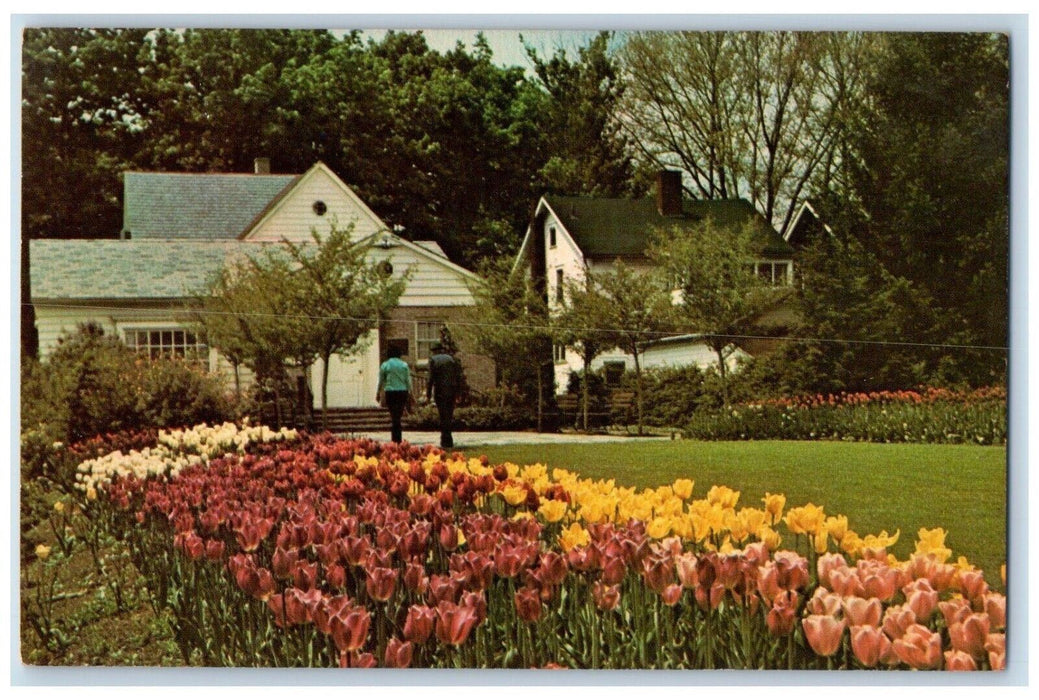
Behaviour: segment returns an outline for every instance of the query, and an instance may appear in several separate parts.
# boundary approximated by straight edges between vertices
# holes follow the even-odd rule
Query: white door
[[[378,349],[377,334],[373,332],[364,350],[357,354],[342,357],[333,355],[329,363],[330,367],[327,387],[329,408],[376,406],[375,398],[378,378]],[[312,374],[315,384],[313,388],[315,408],[321,408],[321,395],[320,382],[323,375],[323,363],[319,360],[314,365]]]

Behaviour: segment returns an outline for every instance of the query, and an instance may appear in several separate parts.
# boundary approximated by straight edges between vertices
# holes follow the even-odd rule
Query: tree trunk
[[[589,428],[588,421],[589,397],[589,382],[590,362],[586,355],[583,359],[584,361],[582,383],[582,402],[583,424],[583,429],[587,432]]]
[[[237,362],[232,363],[234,377],[235,393],[236,402],[239,402],[241,399],[241,384],[239,368],[239,363]]]
[[[543,410],[544,395],[543,383],[544,385],[543,369],[541,365],[538,365],[537,372],[537,432],[542,432],[543,428]]]
[[[330,357],[330,353],[326,353],[322,355],[323,365],[321,388],[321,406],[322,410],[321,427],[321,431],[324,432],[327,425],[327,388],[329,371]]]
[[[721,383],[723,407],[727,407],[729,403],[727,387],[727,382],[726,367],[724,355],[724,347],[720,347],[715,349],[717,355],[719,360],[719,372]]]
[[[641,436],[644,434],[643,427],[643,382],[640,363],[638,356],[638,349],[636,345],[633,354],[635,371],[636,375],[636,400],[637,422],[637,435]]]

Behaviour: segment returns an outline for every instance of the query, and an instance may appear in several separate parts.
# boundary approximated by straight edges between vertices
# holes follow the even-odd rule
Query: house
[[[741,227],[750,222],[758,244],[758,257],[747,262],[771,284],[781,286],[793,284],[793,249],[750,203],[742,199],[710,200],[690,200],[682,197],[681,172],[661,171],[657,177],[655,196],[636,199],[545,195],[538,202],[517,257],[516,267],[525,266],[541,285],[551,311],[564,304],[564,291],[567,280],[581,279],[586,271],[599,272],[609,269],[618,259],[635,270],[649,270],[654,265],[645,252],[653,231],[672,227],[693,229],[709,218],[721,229]],[[684,334],[646,344],[642,359],[643,367],[696,365],[706,367],[716,363],[716,356],[696,335]],[[553,350],[557,391],[566,391],[570,373],[582,369],[579,354],[559,345]],[[592,371],[603,370],[608,383],[633,366],[633,359],[617,348],[598,357],[592,364]],[[733,367],[746,352],[737,348],[728,358]]]
[[[479,277],[448,259],[435,241],[409,241],[395,233],[333,172],[320,161],[302,175],[271,174],[268,160],[257,159],[254,173],[206,174],[131,172],[124,173],[124,223],[120,239],[66,240],[49,239],[31,241],[31,301],[34,306],[42,358],[50,353],[61,335],[75,330],[78,324],[93,321],[144,355],[187,357],[214,371],[230,375],[230,364],[183,320],[184,310],[225,264],[287,239],[294,242],[312,241],[312,233],[351,226],[354,240],[374,242],[368,254],[370,260],[386,264],[394,276],[411,275],[398,306],[373,334],[362,354],[346,358],[334,357],[329,364],[328,407],[374,407],[379,365],[390,345],[399,346],[420,377],[444,322],[460,320],[473,301],[470,287]],[[493,363],[462,345],[460,355],[470,386],[478,390],[493,385]],[[325,369],[319,360],[311,369],[315,387]]]

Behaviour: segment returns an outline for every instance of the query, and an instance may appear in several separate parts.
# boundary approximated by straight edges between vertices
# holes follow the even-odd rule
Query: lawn
[[[621,485],[643,487],[668,484],[680,477],[696,480],[695,495],[702,497],[712,485],[722,484],[741,491],[741,505],[760,505],[765,492],[786,494],[788,507],[811,502],[825,507],[827,514],[847,514],[852,529],[862,534],[901,530],[901,539],[891,550],[900,558],[910,554],[919,528],[943,527],[948,533],[946,545],[985,571],[990,583],[999,586],[999,569],[1006,559],[1006,447],[787,441],[708,442],[678,440],[579,445],[508,445],[468,449],[471,455],[485,454],[492,462],[509,461],[520,464],[540,462],[552,467],[567,468],[589,478],[613,478]]]

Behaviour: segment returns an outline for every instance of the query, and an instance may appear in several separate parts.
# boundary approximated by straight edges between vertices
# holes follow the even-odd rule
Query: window
[[[128,329],[123,333],[126,345],[140,354],[152,359],[167,358],[181,358],[208,368],[209,349],[204,338],[195,332],[171,327],[155,329]]]
[[[428,360],[432,353],[431,350],[433,344],[439,342],[440,338],[440,330],[443,325],[443,321],[419,321],[416,325],[416,360]]]
[[[313,203],[313,209],[314,213],[318,216],[323,216],[327,211],[327,205],[323,201],[319,200]]]
[[[603,363],[603,368],[605,383],[609,386],[616,386],[620,384],[625,370],[625,362],[621,361],[608,361]]]
[[[561,344],[553,344],[553,359],[555,363],[562,363],[566,362],[566,346]]]
[[[754,268],[757,275],[766,283],[775,286],[788,284],[788,278],[789,262],[785,261],[780,262],[764,261],[760,261],[754,264]]]
[[[556,269],[556,278],[555,297],[557,302],[561,304],[564,302],[564,273],[562,269]]]
[[[556,228],[553,226],[549,228],[549,247],[556,247],[557,243],[557,239]]]

